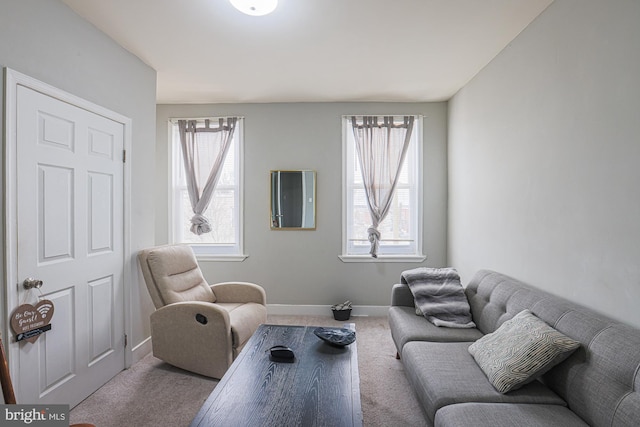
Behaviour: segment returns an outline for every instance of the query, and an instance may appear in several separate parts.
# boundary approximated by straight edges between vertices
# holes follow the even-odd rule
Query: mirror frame
[[[270,228],[273,230],[315,230],[317,226],[317,175],[315,170],[303,169],[299,169],[297,170],[271,170],[269,178],[270,192]],[[274,206],[275,195],[274,180],[274,173],[280,173],[285,172],[291,173],[294,172],[307,173],[311,173],[313,178],[312,193],[312,201],[313,205],[312,209],[313,223],[311,227],[284,227],[276,225],[275,217],[278,215]]]

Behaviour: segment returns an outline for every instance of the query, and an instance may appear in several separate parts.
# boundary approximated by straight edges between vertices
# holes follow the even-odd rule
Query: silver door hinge
[[[123,150],[123,154],[122,159],[123,159],[123,163],[126,163],[126,150]]]
[[[126,348],[128,344],[128,337],[126,333],[124,336],[124,347]]]

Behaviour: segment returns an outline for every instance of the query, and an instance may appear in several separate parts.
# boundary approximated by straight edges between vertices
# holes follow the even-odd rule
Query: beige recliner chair
[[[210,377],[221,378],[260,324],[266,322],[267,315],[265,290],[258,285],[244,282],[208,284],[203,276],[191,247],[187,245],[166,245],[139,251],[138,258],[151,298],[157,310],[151,314],[151,330],[153,355],[170,364],[183,369]]]

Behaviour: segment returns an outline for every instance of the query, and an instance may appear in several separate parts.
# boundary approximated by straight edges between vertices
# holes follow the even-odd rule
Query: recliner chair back
[[[151,297],[156,308],[177,302],[190,301],[215,302],[216,298],[211,288],[203,276],[191,247],[184,245],[166,245],[142,251],[138,255],[142,271]]]

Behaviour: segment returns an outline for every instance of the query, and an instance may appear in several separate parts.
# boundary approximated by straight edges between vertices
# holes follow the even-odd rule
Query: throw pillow
[[[486,335],[479,339],[470,346],[468,350],[494,387],[502,394],[516,389],[534,380],[564,360],[579,347],[580,343],[566,336],[553,328],[537,317],[529,310],[523,310],[511,319],[505,322],[494,332]]]

